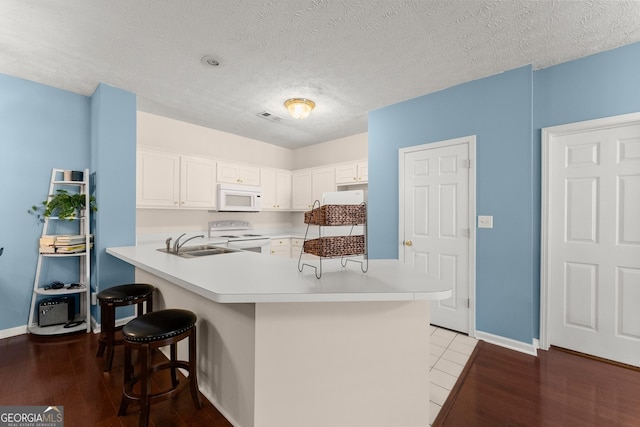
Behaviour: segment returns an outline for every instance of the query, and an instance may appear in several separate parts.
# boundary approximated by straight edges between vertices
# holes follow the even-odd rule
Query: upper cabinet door
[[[137,161],[136,198],[137,206],[146,207],[152,207],[177,208],[179,203],[180,160],[180,156],[174,154],[158,151],[146,150],[138,149]]]
[[[361,162],[337,165],[335,169],[335,176],[336,184],[340,185],[368,183],[368,161],[363,161]]]
[[[261,168],[260,173],[260,181],[262,192],[262,209],[267,210],[291,210],[292,175],[291,172],[284,170]]]
[[[180,207],[185,208],[204,208],[213,209],[216,205],[216,162],[210,159],[187,156],[181,156],[180,181]]]
[[[276,172],[276,204],[278,209],[283,209],[290,210],[292,205],[292,176],[291,172],[282,170]]]
[[[311,185],[312,189],[311,194],[312,198],[311,203],[313,204],[316,200],[321,201],[322,199],[322,194],[326,192],[336,192],[335,172],[335,168],[331,167],[326,168],[321,168],[312,170],[312,174]]]
[[[357,164],[353,163],[354,164],[337,165],[335,171],[335,178],[336,184],[353,184],[358,182],[358,175]]]
[[[305,211],[311,209],[311,171],[301,171],[292,173],[292,210],[303,210]]]
[[[277,188],[276,179],[276,172],[274,169],[270,169],[262,168],[260,172],[261,176],[262,200],[262,209],[267,210],[271,209],[275,209],[277,204],[276,199]]]
[[[368,182],[368,162],[359,162],[357,165],[358,176],[358,180],[356,180],[360,183],[363,183]]]
[[[258,186],[260,185],[260,168],[250,166],[230,163],[218,162],[217,167],[217,182],[237,184],[253,185]]]

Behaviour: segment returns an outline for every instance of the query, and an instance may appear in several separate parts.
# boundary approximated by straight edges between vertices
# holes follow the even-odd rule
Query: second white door
[[[543,132],[546,164],[543,229],[545,239],[543,265],[543,321],[548,320],[548,339],[543,339],[543,349],[550,344],[640,367],[640,216],[640,114],[633,117],[610,118],[547,129]]]

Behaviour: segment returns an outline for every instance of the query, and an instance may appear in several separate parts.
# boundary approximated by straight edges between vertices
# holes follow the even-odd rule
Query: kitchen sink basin
[[[238,250],[231,249],[223,247],[212,245],[200,245],[196,246],[186,246],[179,249],[177,253],[172,250],[174,249],[168,250],[165,248],[160,248],[156,250],[181,257],[184,258],[192,258],[215,255],[224,254],[226,253],[237,252]]]

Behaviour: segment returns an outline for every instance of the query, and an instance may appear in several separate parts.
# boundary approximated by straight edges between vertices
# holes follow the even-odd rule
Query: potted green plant
[[[80,211],[86,209],[85,202],[86,204],[85,194],[75,193],[71,193],[64,189],[58,189],[55,194],[50,195],[48,199],[42,202],[42,206],[33,206],[28,211],[29,214],[35,215],[39,222],[44,222],[44,218],[56,215],[58,219],[71,221],[77,218]],[[97,211],[94,196],[89,196],[89,208],[91,212]]]

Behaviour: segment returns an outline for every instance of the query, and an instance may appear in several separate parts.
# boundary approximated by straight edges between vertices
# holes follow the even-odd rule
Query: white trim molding
[[[28,333],[27,325],[22,325],[24,326],[20,326],[12,328],[1,330],[0,331],[0,339],[10,338],[16,336],[22,335]]]
[[[506,348],[527,354],[534,356],[537,356],[538,340],[534,339],[532,343],[530,344],[500,336],[481,331],[476,331],[476,338],[498,346]]]
[[[127,323],[137,317],[136,315],[132,315],[134,316],[130,316],[116,320],[115,325],[116,328],[126,325]],[[91,317],[92,331],[96,334],[102,333],[101,332],[101,324],[98,322],[96,320],[92,315]]]

